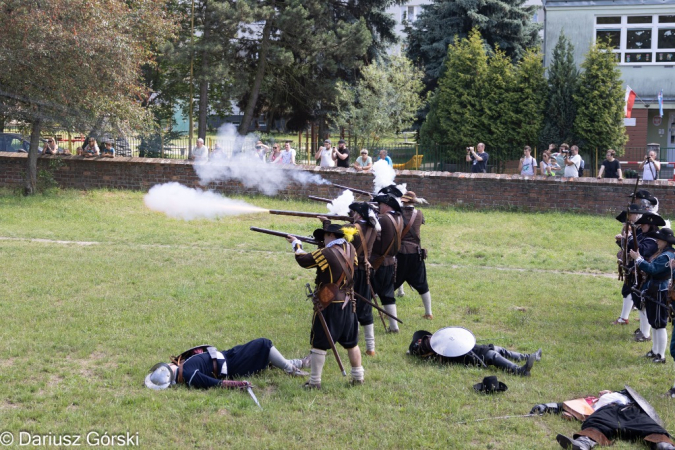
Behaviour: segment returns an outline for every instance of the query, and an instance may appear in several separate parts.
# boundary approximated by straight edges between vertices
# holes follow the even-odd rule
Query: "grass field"
[[[13,432],[17,445],[20,431],[43,434],[137,433],[142,448],[349,448],[554,449],[556,433],[572,434],[580,425],[554,416],[473,421],[481,418],[528,413],[533,404],[571,399],[630,384],[654,405],[671,430],[675,430],[674,402],[663,395],[674,379],[672,360],[658,367],[642,357],[651,345],[631,342],[635,312],[628,327],[610,326],[621,310],[620,285],[616,280],[613,236],[620,228],[613,218],[558,213],[534,214],[426,208],[423,238],[430,252],[428,267],[435,321],[424,321],[421,301],[408,286],[398,308],[402,333],[386,336],[376,322],[377,356],[364,358],[366,385],[350,389],[330,356],[324,369],[322,392],[301,390],[302,380],[273,369],[251,379],[264,410],[260,411],[245,393],[222,390],[203,392],[179,388],[155,393],[141,384],[151,365],[192,346],[208,342],[224,349],[264,335],[288,358],[307,354],[311,306],[304,300],[303,287],[315,275],[298,267],[285,240],[248,231],[250,225],[309,235],[319,221],[261,214],[192,222],[169,219],[144,207],[141,193],[109,191],[62,191],[26,198],[0,190],[0,302],[3,320],[0,330],[0,430]],[[423,363],[404,355],[414,330],[432,330],[449,325],[467,326],[481,340],[525,352],[543,348],[543,359],[526,379],[493,370]],[[258,197],[246,200],[263,208],[322,211],[323,205]],[[471,386],[492,373],[508,385],[508,392],[492,396],[476,395]],[[642,448],[640,443],[618,442],[615,449]]]

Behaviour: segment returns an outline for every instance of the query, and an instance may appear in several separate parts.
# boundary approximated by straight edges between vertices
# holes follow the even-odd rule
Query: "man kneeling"
[[[221,352],[212,346],[206,345],[197,346],[185,351],[177,357],[171,357],[171,364],[159,363],[152,367],[150,372],[145,379],[145,384],[149,389],[160,390],[165,389],[175,384],[185,384],[190,387],[207,389],[212,387],[237,388],[245,389],[251,385],[248,381],[238,381],[233,379],[256,374],[267,368],[270,364],[283,370],[290,375],[299,376],[308,376],[301,369],[310,366],[309,358],[288,360],[275,348],[270,340],[265,338],[260,338]]]

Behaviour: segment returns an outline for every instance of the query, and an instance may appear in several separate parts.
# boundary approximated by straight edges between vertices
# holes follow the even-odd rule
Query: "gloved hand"
[[[222,387],[229,389],[239,389],[244,390],[253,385],[249,382],[244,380],[240,381],[232,380],[222,380]]]
[[[548,403],[546,404],[537,404],[531,409],[530,414],[537,414],[542,415],[548,413],[559,414],[562,410],[561,404],[557,403]]]

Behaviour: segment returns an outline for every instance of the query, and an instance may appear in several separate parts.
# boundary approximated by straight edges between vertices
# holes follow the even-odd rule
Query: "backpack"
[[[579,177],[582,177],[583,175],[585,164],[585,160],[584,162],[583,157],[580,162],[579,168],[578,169],[578,173]]]

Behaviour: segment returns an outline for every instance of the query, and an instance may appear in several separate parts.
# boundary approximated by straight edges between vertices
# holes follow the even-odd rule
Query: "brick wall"
[[[396,183],[403,183],[434,205],[461,205],[478,209],[501,208],[512,208],[530,210],[570,210],[596,214],[613,213],[625,207],[628,194],[632,192],[635,181],[601,180],[593,178],[572,179],[537,177],[523,177],[518,175],[407,171],[397,171]],[[189,161],[139,158],[91,159],[72,156],[60,158],[64,165],[54,170],[54,178],[61,187],[80,189],[104,188],[146,190],[156,184],[175,181],[190,187],[199,187],[199,179]],[[299,166],[290,170],[305,170],[321,176],[331,182],[371,191],[373,178],[372,174],[355,173],[344,169],[324,169],[314,166]],[[23,176],[27,155],[15,153],[0,153],[0,187],[19,187],[23,185]],[[660,211],[668,216],[675,210],[674,181],[661,180],[640,183],[642,188],[650,190],[661,202]],[[307,194],[334,199],[340,191],[329,185],[292,185],[277,194],[282,197],[305,198]],[[258,194],[257,189],[245,187],[234,181],[212,183],[209,188],[227,194]],[[59,157],[41,156],[38,160],[38,168],[48,168],[50,160]],[[275,170],[270,165],[264,170]]]

